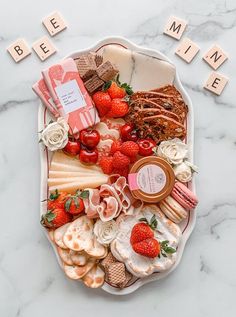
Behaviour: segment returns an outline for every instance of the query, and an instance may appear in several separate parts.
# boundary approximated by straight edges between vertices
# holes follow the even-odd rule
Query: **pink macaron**
[[[188,209],[192,209],[196,207],[198,202],[198,200],[195,194],[188,189],[185,185],[180,182],[176,182],[173,189],[171,193],[171,196],[177,201],[185,208]]]

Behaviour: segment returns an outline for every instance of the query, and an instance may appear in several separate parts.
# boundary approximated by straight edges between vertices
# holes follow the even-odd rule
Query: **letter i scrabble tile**
[[[175,54],[179,56],[181,58],[188,63],[190,63],[199,51],[200,49],[196,44],[189,39],[188,38],[184,38],[183,40],[177,48],[175,52]]]

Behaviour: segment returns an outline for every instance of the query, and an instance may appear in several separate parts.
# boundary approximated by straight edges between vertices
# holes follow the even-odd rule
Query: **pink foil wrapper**
[[[53,101],[49,91],[45,83],[44,79],[40,79],[39,81],[35,83],[32,87],[33,91],[37,94],[43,103],[48,109],[55,118],[56,116],[56,118],[60,116],[60,114]]]
[[[60,114],[60,116],[65,117],[71,130],[71,133],[75,135],[81,130],[89,127],[100,121],[97,111],[90,96],[89,95],[81,79],[77,70],[76,64],[72,58],[69,58],[64,60],[59,63],[54,65],[47,69],[42,72],[45,82],[56,106]]]

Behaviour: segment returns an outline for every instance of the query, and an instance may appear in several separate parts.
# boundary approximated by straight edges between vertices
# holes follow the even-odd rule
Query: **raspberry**
[[[119,151],[115,152],[115,153],[113,157],[113,161],[112,163],[114,168],[119,169],[121,169],[127,167],[130,163],[130,161],[129,157],[123,154]]]
[[[113,173],[111,174],[119,174],[119,175],[124,177],[127,178],[129,173],[129,168],[127,165],[127,167],[120,169],[113,169]]]
[[[121,146],[121,142],[119,141],[113,141],[112,146],[111,144],[110,154],[112,154],[112,155],[117,151],[119,151]]]
[[[113,170],[113,158],[109,156],[105,156],[101,157],[99,164],[102,169],[102,171],[106,174],[111,174]]]
[[[122,153],[130,157],[134,157],[138,154],[139,150],[139,148],[138,144],[132,141],[127,141],[122,144],[120,149],[121,153]]]

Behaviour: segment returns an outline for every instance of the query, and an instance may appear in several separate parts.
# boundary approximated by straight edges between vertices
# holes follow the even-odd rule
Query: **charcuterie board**
[[[43,71],[43,79],[48,84],[50,93],[40,97],[44,102],[39,105],[38,122],[40,145],[41,172],[40,217],[44,226],[44,231],[53,247],[59,263],[67,276],[72,279],[82,281],[88,286],[93,288],[100,287],[107,292],[116,295],[124,295],[133,292],[146,283],[164,278],[172,272],[180,262],[187,241],[195,225],[197,202],[193,175],[194,127],[192,102],[182,85],[173,63],[164,55],[158,51],[138,46],[123,38],[105,38],[92,47],[70,54],[60,64]],[[63,206],[66,210],[65,215],[56,223],[55,213],[62,207],[62,201],[58,201],[64,194]],[[79,113],[81,100],[86,103],[87,110]],[[145,228],[146,239],[141,239],[141,227]],[[80,88],[80,95],[75,90],[75,80]],[[79,79],[72,68],[77,65]],[[80,119],[75,122],[76,110]],[[88,65],[95,62],[95,70]],[[38,84],[32,88],[40,95],[37,91]],[[91,128],[97,132],[91,136]],[[83,124],[83,132],[79,127]],[[60,138],[60,144],[55,137]]]

